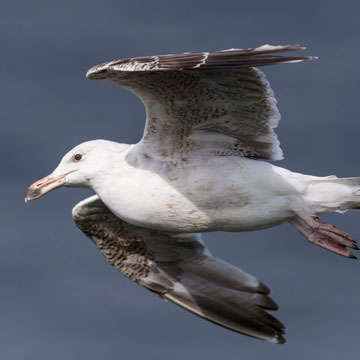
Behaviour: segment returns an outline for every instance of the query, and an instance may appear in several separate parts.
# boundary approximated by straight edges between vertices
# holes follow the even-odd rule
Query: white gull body
[[[88,171],[88,186],[93,189],[112,212],[123,220],[138,226],[172,232],[199,232],[223,230],[228,231],[248,231],[274,226],[293,218],[298,210],[309,209],[313,214],[319,211],[310,194],[313,181],[316,177],[295,173],[266,162],[239,157],[188,157],[184,159],[153,159],[136,155],[136,148],[132,145],[120,144],[103,140],[86,142],[73,150],[67,155],[70,159],[75,152],[85,154],[82,166],[87,167],[86,155],[90,158],[96,151],[96,162],[89,160]],[[53,174],[63,174],[65,170],[62,164]]]
[[[360,208],[360,178],[317,177],[293,172],[270,164],[265,160],[279,160],[283,156],[274,130],[280,118],[273,93],[263,73],[254,67],[307,60],[312,57],[292,56],[286,57],[275,54],[285,51],[302,50],[299,46],[265,46],[245,50],[233,49],[224,51],[147,57],[121,60],[99,65],[89,70],[87,77],[117,84],[133,92],[141,98],[146,107],[147,119],[143,138],[138,144],[130,145],[103,140],[90,141],[79,145],[66,154],[52,174],[29,187],[25,200],[32,200],[59,186],[88,187],[95,191],[96,195],[82,201],[73,208],[73,216],[77,226],[92,240],[107,260],[121,272],[147,289],[208,320],[240,333],[271,342],[284,343],[284,325],[265,310],[276,310],[277,306],[269,296],[270,290],[253,276],[227,263],[213,257],[202,242],[200,233],[212,231],[247,231],[271,227],[287,221],[303,234],[308,241],[349,259],[355,257],[349,249],[358,249],[355,241],[346,233],[319,220],[318,214]]]

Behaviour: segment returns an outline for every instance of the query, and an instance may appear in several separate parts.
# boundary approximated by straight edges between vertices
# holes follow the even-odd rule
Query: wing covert
[[[137,95],[145,104],[147,116],[144,134],[136,149],[149,155],[171,157],[188,155],[195,156],[242,156],[259,159],[278,160],[282,158],[282,154],[277,137],[273,130],[278,124],[280,116],[274,95],[263,73],[253,67],[296,62],[315,58],[306,56],[278,56],[273,53],[305,49],[299,46],[275,46],[265,45],[254,49],[231,49],[223,51],[190,53],[136,58],[113,61],[93,67],[86,75],[91,79],[101,79],[115,84],[127,89]]]

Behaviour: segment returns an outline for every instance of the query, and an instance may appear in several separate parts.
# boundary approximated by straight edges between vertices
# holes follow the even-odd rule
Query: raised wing
[[[113,214],[96,195],[84,200],[74,207],[73,216],[77,226],[92,240],[107,260],[118,270],[131,279],[149,290],[199,316],[231,330],[263,340],[280,343],[284,343],[284,325],[264,310],[277,310],[277,306],[269,296],[270,290],[253,276],[221,260],[212,257],[204,245],[199,234],[173,234],[137,227],[122,221]]]
[[[242,156],[261,159],[276,160],[283,158],[277,137],[273,130],[277,126],[280,116],[273,93],[263,73],[254,67],[284,63],[297,62],[315,58],[306,56],[275,56],[274,53],[305,49],[299,46],[275,46],[265,45],[254,49],[231,49],[222,51],[190,53],[136,58],[119,60],[95,66],[87,72],[88,78],[105,80],[125,88],[136,94],[145,103],[147,115],[145,131],[143,138],[136,149],[149,156],[183,156],[190,153],[207,156]]]

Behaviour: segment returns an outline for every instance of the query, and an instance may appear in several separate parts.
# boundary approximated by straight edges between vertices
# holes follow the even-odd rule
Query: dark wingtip
[[[271,293],[271,291],[266,285],[261,282],[260,281],[257,289],[256,289],[259,293],[267,295]]]
[[[263,309],[274,311],[278,310],[279,308],[278,304],[272,299],[268,296],[267,297],[267,302],[266,304],[261,306]]]
[[[277,339],[277,344],[284,344],[286,343],[286,339],[281,335],[279,335]]]
[[[351,253],[350,254],[348,257],[351,259],[358,260],[358,258],[354,255]]]

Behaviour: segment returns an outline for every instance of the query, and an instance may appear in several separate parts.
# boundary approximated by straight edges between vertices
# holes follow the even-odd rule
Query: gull
[[[146,124],[142,140],[136,144],[124,144],[103,140],[86,141],[69,151],[50,175],[36,182],[28,188],[24,201],[35,199],[61,186],[91,188],[96,194],[75,205],[72,213],[76,224],[94,243],[109,262],[120,272],[152,292],[216,324],[245,335],[276,343],[284,343],[284,325],[266,310],[276,310],[279,306],[269,297],[270,289],[253,276],[232,265],[212,256],[201,239],[201,232],[227,231],[238,232],[269,228],[289,221],[309,242],[348,258],[356,258],[349,249],[358,249],[354,239],[334,226],[321,221],[317,215],[360,208],[360,178],[317,177],[298,173],[273,165],[269,161],[282,159],[282,152],[275,132],[280,116],[274,95],[264,74],[256,67],[316,59],[309,56],[284,56],[279,53],[305,49],[297,45],[276,46],[265,45],[252,49],[236,49],[123,59],[102,64],[91,68],[87,74],[87,78],[102,80],[118,85],[132,92],[142,100],[146,108]]]

